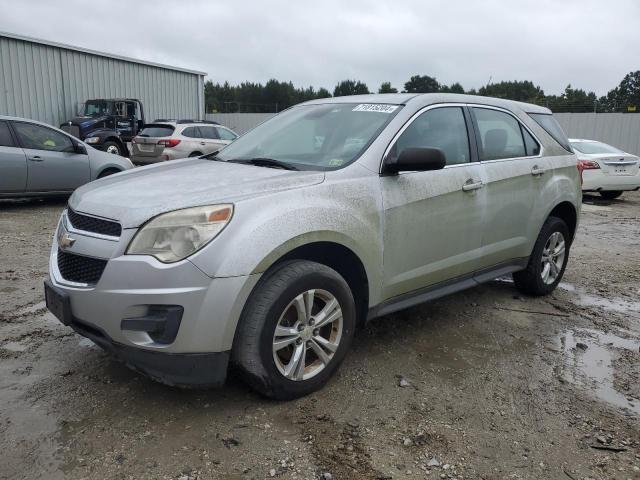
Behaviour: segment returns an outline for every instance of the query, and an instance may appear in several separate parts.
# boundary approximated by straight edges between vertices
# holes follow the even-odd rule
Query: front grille
[[[78,213],[69,208],[67,211],[67,216],[72,226],[76,229],[115,237],[120,237],[122,229],[120,224],[113,221],[101,219],[94,217],[81,214]]]
[[[92,258],[61,251],[59,250],[57,256],[58,269],[63,279],[71,282],[88,284],[93,285],[97,283],[101,276],[107,264],[107,260]]]

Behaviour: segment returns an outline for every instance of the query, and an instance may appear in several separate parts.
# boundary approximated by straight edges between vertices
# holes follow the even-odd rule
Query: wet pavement
[[[317,479],[328,473],[335,479],[425,478],[430,479],[640,479],[640,193],[605,202],[588,196],[564,281],[554,294],[544,298],[523,297],[506,278],[374,321],[356,337],[353,349],[335,378],[321,392],[293,402],[271,402],[257,396],[231,374],[227,385],[219,390],[185,391],[164,387],[128,370],[88,341],[61,325],[44,308],[42,289],[51,237],[64,200],[0,203],[0,396],[0,479]]]

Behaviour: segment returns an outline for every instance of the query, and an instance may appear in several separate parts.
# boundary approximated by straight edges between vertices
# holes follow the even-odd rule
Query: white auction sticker
[[[375,104],[358,104],[352,111],[376,112],[381,113],[391,113],[395,111],[398,107],[397,105]]]

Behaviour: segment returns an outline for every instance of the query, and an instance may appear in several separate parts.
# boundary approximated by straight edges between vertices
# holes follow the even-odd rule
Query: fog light
[[[179,329],[183,312],[183,307],[175,305],[148,305],[148,310],[146,315],[139,317],[127,318],[121,320],[121,330],[146,332],[153,341],[163,344],[171,344],[175,339]]]

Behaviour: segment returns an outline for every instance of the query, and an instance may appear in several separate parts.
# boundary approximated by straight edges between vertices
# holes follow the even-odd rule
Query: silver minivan
[[[578,222],[581,200],[580,173],[567,139],[547,108],[505,100],[452,94],[391,94],[331,98],[312,101],[288,109],[243,136],[217,154],[161,164],[92,183],[75,191],[59,222],[50,257],[50,278],[45,285],[48,308],[63,322],[141,372],[170,385],[203,387],[222,384],[230,362],[248,383],[267,397],[285,399],[308,394],[324,385],[342,362],[359,327],[369,320],[512,273],[517,288],[529,295],[546,295],[556,288],[563,275]]]

